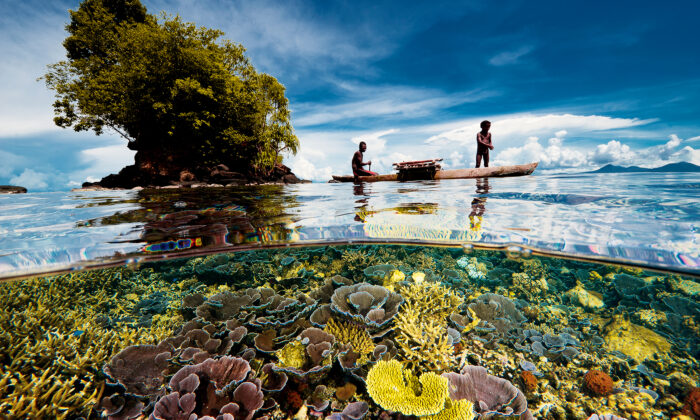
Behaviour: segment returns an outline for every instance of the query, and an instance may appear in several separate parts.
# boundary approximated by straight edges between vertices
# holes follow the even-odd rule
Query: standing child
[[[480,123],[481,131],[477,133],[477,145],[476,164],[476,168],[479,168],[483,157],[485,167],[489,167],[489,150],[493,150],[491,134],[489,131],[491,124],[489,121],[485,120]]]

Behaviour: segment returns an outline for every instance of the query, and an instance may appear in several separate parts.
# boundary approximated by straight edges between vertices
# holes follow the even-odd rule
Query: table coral
[[[369,371],[366,379],[367,391],[374,401],[386,410],[395,411],[407,415],[425,416],[436,414],[443,409],[449,393],[447,379],[430,372],[422,374],[418,379],[409,371],[404,369],[399,361],[394,360],[390,361],[379,361]]]

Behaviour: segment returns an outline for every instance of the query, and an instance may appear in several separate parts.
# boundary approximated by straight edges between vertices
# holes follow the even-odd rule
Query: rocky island
[[[78,131],[113,132],[128,140],[128,148],[136,152],[134,163],[96,183],[85,183],[83,187],[130,188],[138,186],[190,186],[204,184],[294,183],[301,181],[282,163],[284,155],[296,153],[299,142],[293,131],[285,88],[275,77],[257,71],[246,56],[242,45],[221,38],[224,32],[183,22],[180,18],[151,15],[138,0],[84,0],[77,10],[71,11],[65,40],[66,60],[50,65],[43,79],[56,96],[54,107],[56,125]]]

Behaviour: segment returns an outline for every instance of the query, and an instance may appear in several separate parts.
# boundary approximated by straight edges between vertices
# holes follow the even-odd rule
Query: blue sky
[[[361,140],[368,141],[367,159],[373,160],[372,170],[389,171],[393,161],[442,157],[447,167],[472,167],[479,121],[491,119],[495,149],[491,159],[495,165],[541,161],[539,172],[588,170],[607,164],[654,166],[682,160],[700,164],[700,49],[699,2],[581,1],[463,1],[455,2],[301,1],[143,0],[150,13],[167,12],[202,25],[223,30],[228,38],[243,44],[255,67],[276,77],[286,86],[295,129],[301,143],[300,153],[285,160],[299,176],[320,181],[329,179],[331,173],[349,173],[349,159]],[[67,189],[116,171],[133,161],[133,155],[116,134],[77,133],[52,126],[52,94],[37,79],[47,64],[63,59],[64,24],[68,21],[68,9],[79,7],[79,1],[0,1],[0,74],[0,184],[24,185],[34,191]]]

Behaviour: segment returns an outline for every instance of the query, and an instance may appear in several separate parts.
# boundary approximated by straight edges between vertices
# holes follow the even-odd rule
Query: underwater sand
[[[465,248],[385,245],[349,245],[343,246],[293,247],[223,254],[25,279],[0,284],[0,411],[2,418],[162,418],[166,419],[213,418],[404,418],[413,414],[435,418],[468,418],[472,415],[512,414],[526,418],[522,398],[533,417],[559,419],[611,414],[630,419],[697,417],[700,344],[700,284],[695,277],[622,266]],[[477,370],[467,366],[482,366],[491,377],[472,377],[476,387],[494,395],[494,404],[452,399],[441,386]],[[400,395],[393,395],[388,385],[400,388]]]

